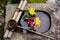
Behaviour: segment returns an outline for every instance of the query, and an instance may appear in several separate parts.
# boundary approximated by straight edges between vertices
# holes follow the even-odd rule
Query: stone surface
[[[52,3],[56,3],[56,0],[48,0],[48,2]]]
[[[60,8],[56,8],[58,7],[54,4],[27,4],[24,10],[26,10],[31,7],[35,8],[37,10],[43,10],[49,13],[51,17],[51,22],[52,22],[50,30],[47,32],[43,34],[56,38],[58,34],[54,33],[56,32],[56,28],[58,30],[59,24],[59,15],[60,13],[58,9]],[[48,40],[52,40],[50,39],[48,39],[44,37],[38,36],[35,34],[28,34],[16,33],[14,32],[10,40],[46,40],[44,39]],[[17,6],[12,4],[11,5],[7,5],[6,10],[6,21],[5,19],[7,25],[8,20],[10,20],[11,19],[13,15],[15,10],[16,10]],[[5,24],[5,31],[7,27]],[[58,13],[57,14],[57,12],[58,12]],[[27,35],[27,36],[26,37],[26,35]],[[58,32],[58,31],[57,31],[57,32]]]

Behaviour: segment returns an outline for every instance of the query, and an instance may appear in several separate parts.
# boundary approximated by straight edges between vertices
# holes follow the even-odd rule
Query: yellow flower
[[[28,10],[30,14],[31,16],[32,14],[32,16],[36,14],[35,9],[33,8],[29,8],[29,10]]]
[[[41,20],[37,17],[35,20],[35,24],[36,26],[40,26],[41,22]]]

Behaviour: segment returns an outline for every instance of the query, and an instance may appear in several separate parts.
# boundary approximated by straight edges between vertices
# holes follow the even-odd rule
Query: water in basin
[[[48,15],[49,14],[43,11],[38,11],[36,12],[38,17],[40,18],[41,22],[41,24],[39,28],[38,32],[45,32],[50,28],[51,22],[50,16]],[[28,27],[27,23],[23,21],[23,19],[24,15],[28,15],[27,14],[25,10],[23,17],[22,15],[21,21],[20,21],[22,26],[24,27]]]

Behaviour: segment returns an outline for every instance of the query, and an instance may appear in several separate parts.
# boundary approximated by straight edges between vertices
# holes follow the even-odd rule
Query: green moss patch
[[[1,27],[0,25],[0,39],[2,40],[3,39],[4,31],[4,27],[3,26]]]
[[[47,0],[28,0],[29,3],[46,3]]]

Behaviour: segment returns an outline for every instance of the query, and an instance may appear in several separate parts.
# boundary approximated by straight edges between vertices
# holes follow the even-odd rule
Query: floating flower
[[[38,31],[39,29],[39,27],[38,26],[34,26],[34,30]]]
[[[38,16],[37,18],[36,16],[35,20],[35,24],[36,26],[40,26],[41,22],[41,21]]]
[[[25,19],[27,20],[27,24],[32,27],[34,26],[34,22],[29,18]]]
[[[36,15],[35,9],[31,8],[28,9],[30,10],[28,10],[30,15],[33,15],[31,16]]]
[[[39,28],[41,24],[41,19],[40,21],[39,17],[36,17],[36,13],[34,8],[29,8],[28,12],[28,16],[25,17],[27,23],[29,27],[34,28],[34,30],[38,31]],[[29,16],[29,14],[30,14],[30,15]]]

